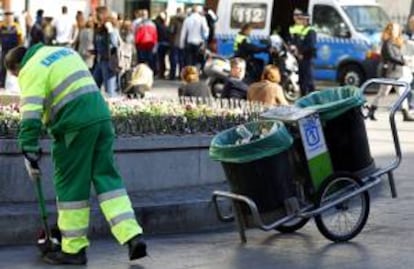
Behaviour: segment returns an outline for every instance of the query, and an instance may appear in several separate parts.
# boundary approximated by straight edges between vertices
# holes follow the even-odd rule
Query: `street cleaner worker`
[[[30,48],[16,47],[7,54],[5,60],[5,67],[18,77],[22,97],[20,111],[22,116],[19,137],[19,145],[24,152],[33,154],[41,151],[38,142],[44,124],[53,138],[52,154],[54,169],[54,183],[57,196],[58,226],[62,236],[61,252],[48,252],[44,257],[44,261],[51,264],[87,264],[86,250],[89,245],[87,237],[90,211],[90,185],[94,186],[102,212],[110,225],[112,233],[120,244],[128,245],[130,261],[146,256],[146,245],[141,236],[143,231],[137,222],[131,203],[119,174],[114,165],[112,146],[114,138],[114,130],[109,109],[86,65],[82,59],[74,50],[64,47],[51,47],[38,43]],[[39,173],[39,170],[32,166],[28,173]]]

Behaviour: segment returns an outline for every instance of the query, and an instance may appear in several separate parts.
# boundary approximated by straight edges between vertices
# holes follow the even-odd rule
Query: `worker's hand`
[[[26,169],[31,180],[35,180],[39,178],[41,174],[39,163],[41,156],[41,152],[39,149],[39,152],[35,153],[33,153],[23,152],[25,160],[24,159]]]
[[[39,162],[34,162],[25,158],[25,163],[26,169],[29,175],[30,179],[34,181],[35,180],[40,177],[40,169],[38,163]]]

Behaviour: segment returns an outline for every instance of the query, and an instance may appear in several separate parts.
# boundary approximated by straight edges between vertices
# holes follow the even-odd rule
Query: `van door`
[[[313,20],[313,26],[317,33],[317,57],[314,62],[315,70],[315,80],[329,80],[334,81],[338,78],[337,74],[339,65],[344,59],[355,57],[355,46],[352,45],[351,34],[349,27],[338,11],[333,6],[318,4],[313,6],[312,16]]]

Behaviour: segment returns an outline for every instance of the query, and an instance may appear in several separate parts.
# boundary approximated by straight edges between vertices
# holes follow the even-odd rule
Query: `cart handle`
[[[238,202],[243,203],[247,205],[252,215],[253,221],[256,227],[264,231],[269,231],[284,223],[285,223],[298,217],[303,218],[303,214],[307,211],[313,209],[313,205],[309,205],[301,209],[295,214],[288,215],[274,222],[266,225],[261,217],[255,202],[251,199],[243,195],[233,193],[224,191],[214,191],[212,199],[214,204],[216,208],[216,212],[221,220],[227,222],[234,220],[234,216],[223,216],[220,212],[218,208],[218,197],[232,200],[234,202]]]
[[[396,156],[394,160],[385,168],[381,169],[372,176],[375,177],[388,173],[396,169],[401,164],[402,156],[400,144],[398,132],[396,127],[395,116],[396,113],[400,108],[403,102],[407,97],[410,91],[410,85],[406,82],[389,79],[380,79],[371,79],[365,82],[361,87],[362,93],[364,93],[368,87],[375,84],[382,85],[386,85],[399,87],[403,87],[405,88],[402,94],[393,104],[390,111],[389,118],[394,145]]]

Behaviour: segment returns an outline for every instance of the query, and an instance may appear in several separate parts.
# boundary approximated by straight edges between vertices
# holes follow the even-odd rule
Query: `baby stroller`
[[[153,83],[153,72],[148,65],[144,64],[139,64],[131,69],[125,72],[121,77],[121,85],[122,93],[126,95],[129,98],[144,98],[147,91],[151,90]]]

